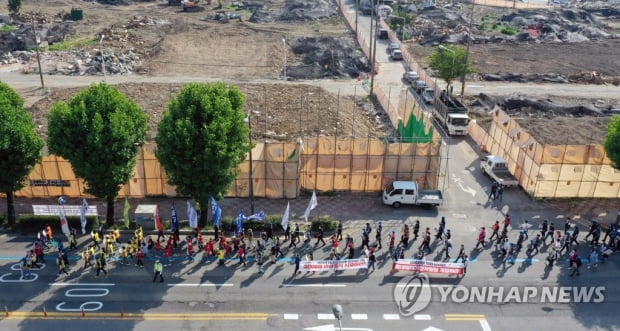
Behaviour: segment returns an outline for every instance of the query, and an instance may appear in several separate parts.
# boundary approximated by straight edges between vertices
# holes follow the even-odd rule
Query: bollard
[[[43,309],[44,317],[48,317],[48,316],[45,306],[43,306]]]
[[[81,316],[84,317],[85,317],[85,313],[83,308],[81,308]]]
[[[8,308],[6,304],[4,307],[5,312],[5,316],[8,317],[9,315]]]

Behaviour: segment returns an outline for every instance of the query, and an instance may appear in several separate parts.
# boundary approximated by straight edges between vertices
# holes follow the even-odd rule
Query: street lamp
[[[455,59],[456,53],[455,51],[442,45],[437,46],[441,49],[452,53],[452,61],[451,70],[450,79],[448,82],[448,89],[450,97],[452,95],[451,88],[451,82],[453,78],[454,74]]]
[[[251,209],[251,215],[254,215],[254,198],[253,175],[253,165],[252,144],[253,146],[252,139],[251,114],[251,110],[247,117],[243,120],[248,124],[249,132],[249,140],[250,144],[249,157],[249,193]]]
[[[286,44],[286,39],[284,38],[282,38],[282,40],[284,47],[284,55],[283,72],[284,79],[286,82],[287,77],[286,72],[287,54],[287,50],[286,49],[287,45]]]
[[[102,44],[105,37],[104,33],[103,35],[102,33],[100,40],[100,48],[102,63],[102,69],[103,79],[105,82],[106,71],[105,66],[105,62],[103,50],[103,46]]]

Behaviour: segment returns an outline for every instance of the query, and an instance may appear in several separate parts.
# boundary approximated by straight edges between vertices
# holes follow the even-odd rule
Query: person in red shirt
[[[246,266],[245,251],[246,250],[242,247],[241,246],[238,250],[238,255],[240,260],[239,264],[243,264],[243,266]]]
[[[476,250],[479,246],[481,244],[483,249],[484,247],[486,236],[486,231],[485,227],[482,227],[480,232],[478,236],[478,241],[475,247]]]
[[[499,233],[498,232],[500,227],[499,222],[500,221],[496,221],[492,226],[492,230],[493,232],[489,240],[490,241],[494,241],[492,240],[496,237],[499,237]]]
[[[506,214],[505,218],[503,222],[503,229],[506,230],[507,230],[508,226],[510,226],[511,219],[510,218],[509,214]]]
[[[194,261],[194,252],[193,241],[191,237],[188,237],[187,242],[187,255],[189,259],[189,261]]]
[[[142,251],[140,250],[138,250],[136,254],[136,256],[137,260],[135,265],[138,267],[144,267],[143,260],[144,255]]]
[[[166,260],[166,266],[170,266],[171,264],[171,259],[173,247],[172,245],[168,244],[165,249],[164,252],[164,253]]]

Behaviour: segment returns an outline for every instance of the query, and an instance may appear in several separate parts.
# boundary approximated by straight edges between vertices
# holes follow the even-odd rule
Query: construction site
[[[427,123],[419,123],[428,140],[406,145],[398,131],[398,116],[408,125],[414,102],[405,100],[391,109],[367,98],[368,91],[360,89],[359,95],[346,95],[307,85],[247,84],[243,81],[332,79],[353,81],[370,71],[369,60],[340,13],[337,2],[327,0],[259,1],[104,1],[90,2],[63,0],[45,4],[24,0],[20,13],[2,16],[5,28],[0,33],[0,64],[17,67],[25,74],[38,74],[39,68],[34,49],[38,38],[42,73],[75,76],[125,75],[127,83],[117,87],[138,103],[150,117],[149,142],[156,136],[156,126],[171,96],[180,90],[181,83],[131,84],[133,76],[179,77],[240,82],[240,89],[246,94],[253,127],[252,136],[257,143],[254,153],[260,175],[254,178],[257,196],[294,198],[301,189],[372,192],[380,190],[385,181],[417,179],[427,187],[437,187],[440,164],[440,138]],[[440,43],[465,44],[464,32],[469,25],[474,40],[471,50],[475,72],[468,80],[538,83],[544,82],[617,85],[620,75],[618,30],[619,10],[610,3],[596,3],[573,8],[514,9],[483,6],[438,6],[420,9],[408,32],[413,38],[402,43],[433,81],[426,57]],[[524,96],[498,99],[475,95],[464,96],[476,121],[471,136],[489,151],[505,156],[524,189],[534,197],[619,197],[618,179],[604,154],[594,157],[602,169],[594,176],[567,177],[568,170],[545,170],[545,164],[589,164],[568,157],[574,153],[564,152],[552,162],[541,151],[558,154],[543,146],[559,145],[600,146],[586,149],[599,151],[609,118],[620,106],[620,98],[577,99],[553,94],[543,103]],[[153,147],[146,146],[141,153],[142,169],[136,169],[136,178],[121,190],[121,196],[174,195],[151,152]],[[33,89],[19,91],[26,100],[41,136],[46,136],[47,114],[52,104],[77,94],[78,88],[42,92]],[[46,180],[61,178],[77,182],[67,164],[50,156],[32,176]],[[70,192],[67,188],[29,187],[17,193],[22,196],[47,197],[61,194],[81,196],[80,185]],[[238,179],[228,193],[232,196],[248,196],[248,164],[243,165]],[[515,29],[518,33],[511,35],[501,32],[501,27]],[[593,182],[590,186],[578,184],[583,181]],[[296,150],[298,158],[287,158]]]

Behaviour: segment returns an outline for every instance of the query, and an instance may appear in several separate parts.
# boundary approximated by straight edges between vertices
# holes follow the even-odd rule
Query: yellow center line
[[[450,321],[477,321],[486,319],[485,315],[479,314],[444,314],[444,316],[445,320]]]

